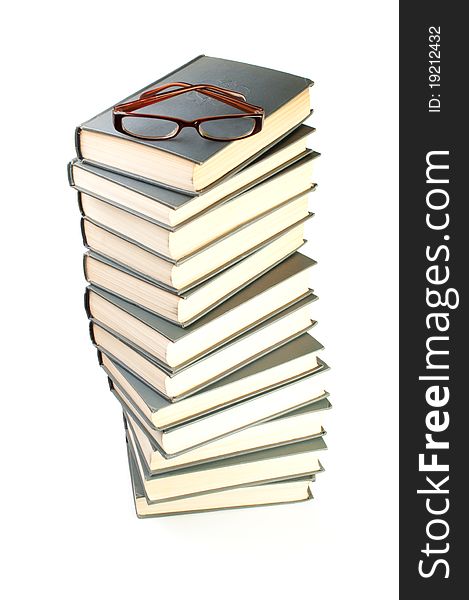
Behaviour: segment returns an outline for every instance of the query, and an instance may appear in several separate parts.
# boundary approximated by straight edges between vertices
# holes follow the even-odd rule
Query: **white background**
[[[1,152],[3,285],[2,302],[2,351],[1,514],[5,598],[203,598],[352,598],[385,600],[397,597],[397,259],[397,2],[346,2],[127,2],[13,2],[3,11]],[[82,302],[81,241],[75,195],[66,182],[66,163],[74,156],[74,126],[200,53],[250,62],[310,77],[317,83],[311,92],[315,111],[310,123],[318,128],[310,144],[322,153],[315,176],[320,187],[310,200],[316,216],[309,229],[309,253],[319,261],[311,283],[320,297],[313,316],[321,320],[315,334],[326,346],[324,357],[332,367],[330,389],[334,410],[328,421],[326,473],[320,477],[312,503],[140,521],[134,515],[127,468],[121,415],[90,345]]]

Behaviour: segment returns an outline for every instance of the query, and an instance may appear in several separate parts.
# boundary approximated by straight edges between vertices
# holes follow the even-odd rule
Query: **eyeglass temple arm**
[[[115,110],[135,110],[179,95],[191,91],[198,91],[203,94],[224,102],[234,107],[242,110],[248,108],[260,113],[264,112],[262,108],[248,103],[243,95],[234,91],[207,84],[201,84],[193,85],[181,82],[173,82],[143,93],[138,99],[115,106]],[[160,93],[166,89],[170,88],[180,86],[181,89],[174,90],[166,93]]]
[[[173,82],[148,91],[141,94],[140,98],[124,104],[116,106],[116,109],[129,108],[133,106],[143,107],[155,102],[158,102],[191,91],[196,91],[220,100],[221,99],[228,103],[229,100],[236,101],[238,98],[240,103],[248,105],[243,95],[237,92],[214,86],[207,84],[189,84],[181,82]],[[166,89],[175,87],[178,86],[183,89],[174,90],[164,93],[160,93]]]
[[[245,96],[239,92],[223,88],[210,84],[190,84],[183,82],[172,82],[147,91],[140,95],[140,99],[157,95],[161,95],[161,92],[166,89],[176,87],[184,88],[183,91],[203,90],[219,92],[221,94],[234,97],[246,101]],[[173,91],[179,91],[178,89]]]
[[[196,91],[222,101],[235,107],[243,109],[249,108],[259,112],[263,112],[262,108],[254,105],[247,102],[244,95],[238,92],[210,84],[190,84],[180,82],[165,85],[148,91],[141,95],[141,98],[148,97],[156,97],[160,100],[191,91]],[[183,89],[163,94],[159,93],[164,89],[180,85]]]

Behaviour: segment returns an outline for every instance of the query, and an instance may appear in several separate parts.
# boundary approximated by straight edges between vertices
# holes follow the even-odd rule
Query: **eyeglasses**
[[[264,118],[264,109],[248,103],[244,95],[235,91],[208,84],[191,84],[180,82],[172,82],[142,93],[138,99],[117,105],[113,109],[113,122],[115,129],[121,133],[140,139],[151,140],[164,140],[176,137],[184,127],[193,127],[204,138],[216,141],[229,141],[243,139],[253,135],[261,131]],[[244,113],[231,114],[201,117],[190,121],[164,115],[134,112],[143,108],[188,92],[198,92],[238,109]],[[170,88],[177,88],[170,91]]]

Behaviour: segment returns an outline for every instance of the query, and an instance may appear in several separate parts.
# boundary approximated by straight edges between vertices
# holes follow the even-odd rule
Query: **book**
[[[181,468],[254,451],[287,444],[326,434],[324,427],[324,412],[332,408],[327,392],[302,406],[258,424],[251,425],[175,455],[166,455],[159,444],[155,439],[154,431],[147,427],[143,419],[123,402],[124,414],[129,426],[132,430],[137,446],[148,471],[154,474],[176,470]],[[190,421],[186,427],[192,427]]]
[[[144,380],[154,389],[170,399],[182,398],[222,378],[303,334],[316,323],[310,319],[310,298],[305,298],[265,321],[231,342],[218,349],[211,352],[199,360],[187,365],[174,369],[154,358],[154,356],[127,340],[91,321],[90,326],[90,335],[97,348]]]
[[[202,390],[174,403],[156,391],[140,378],[135,375],[125,366],[120,364],[102,352],[98,355],[99,361],[111,380],[112,385],[129,403],[130,410],[138,411],[150,428],[164,431],[182,423],[231,405],[241,406],[241,402],[251,399],[259,413],[249,410],[249,423],[271,417],[300,406],[304,403],[324,393],[324,381],[317,381],[317,376],[328,370],[327,364],[316,355],[321,346],[314,339],[307,335],[303,335],[266,355]],[[229,414],[228,431],[236,430],[238,409]],[[314,381],[309,380],[314,376]]]
[[[84,243],[89,249],[141,274],[158,281],[177,290],[187,289],[215,275],[284,233],[290,229],[302,226],[311,215],[308,211],[308,198],[306,193],[290,199],[267,214],[241,226],[230,234],[178,261],[172,261],[157,254],[121,234],[117,234],[86,219],[82,220],[82,227]]]
[[[225,343],[209,349],[193,359],[180,364],[169,364],[162,360],[159,346],[155,347],[145,339],[141,340],[132,334],[132,330],[129,326],[130,338],[121,332],[122,328],[117,331],[111,326],[120,324],[116,321],[109,326],[91,317],[90,322],[91,337],[94,341],[98,341],[95,332],[103,338],[102,330],[149,361],[171,377],[184,372],[184,377],[177,377],[181,379],[187,379],[191,376],[193,381],[197,380],[202,373],[207,377],[221,368],[228,372],[249,360],[253,360],[263,354],[308,330],[317,323],[310,318],[310,305],[318,298],[312,293],[307,293],[281,310],[267,317]],[[108,339],[105,346],[109,353],[119,356],[121,361],[128,361],[130,365],[139,358],[133,358],[133,354],[112,339]]]
[[[318,153],[306,148],[307,137],[315,129],[301,124],[298,128],[249,165],[231,177],[201,194],[195,196],[184,192],[180,192],[107,170],[77,159],[70,162],[68,166],[69,182],[78,192],[101,200],[130,214],[145,218],[171,232],[184,222],[202,215],[211,209],[246,192],[306,156],[317,157]]]
[[[315,480],[315,475],[299,478],[252,486],[247,486],[183,498],[161,502],[154,504],[150,503],[145,494],[145,489],[134,458],[129,447],[127,449],[133,496],[136,514],[140,518],[159,517],[230,509],[293,503],[312,499],[312,486]]]
[[[322,437],[317,437],[283,446],[266,449],[183,468],[177,471],[153,475],[147,471],[141,458],[131,428],[126,431],[130,447],[149,502],[153,503],[233,488],[313,475],[323,471],[320,458],[327,447]]]
[[[236,404],[223,407],[204,416],[195,418],[166,429],[153,429],[148,423],[122,387],[111,379],[110,386],[112,391],[126,412],[133,415],[144,426],[149,438],[149,443],[154,445],[155,449],[165,458],[174,457],[189,450],[198,449],[208,443],[273,418],[323,399],[328,395],[321,380],[316,381],[312,388],[308,388],[307,384],[312,385],[306,379],[299,381],[291,388],[277,389],[275,393],[260,395]],[[320,422],[315,422],[312,435],[318,435]],[[288,398],[284,395],[291,392],[297,392],[298,396],[294,398]],[[291,435],[292,429],[284,431],[283,435]],[[324,370],[318,370],[315,375]]]
[[[101,261],[154,283],[161,288],[177,294],[182,295],[240,262],[268,246],[269,250],[255,256],[259,259],[267,260],[277,256],[276,251],[285,253],[285,248],[294,248],[288,255],[292,253],[305,242],[303,238],[304,230],[304,223],[314,215],[308,214],[300,220],[280,231],[265,239],[264,236],[271,233],[264,227],[257,228],[263,239],[259,244],[253,246],[249,244],[249,235],[245,236],[245,252],[239,251],[234,243],[230,240],[235,252],[234,258],[212,270],[204,265],[203,257],[197,253],[192,260],[184,259],[175,263],[161,258],[118,235],[114,235],[110,232],[86,220],[82,220],[82,231],[84,244],[89,250],[89,254],[94,258],[101,258]],[[215,249],[208,258],[220,263]],[[199,271],[195,274],[191,267],[196,267]],[[279,226],[283,227],[284,223],[279,222]],[[118,275],[113,275],[120,282]],[[254,271],[254,278],[258,275]]]
[[[126,267],[101,255],[91,252],[84,255],[84,272],[86,280],[98,287],[113,293],[174,323],[186,327],[260,277],[291,255],[304,244],[302,225],[290,229],[223,271],[193,287],[178,291],[158,281]],[[311,267],[316,263],[311,259]]]
[[[308,298],[314,301],[317,297],[308,289],[311,260],[300,253],[296,253],[253,282],[191,325],[183,328],[151,312],[100,288],[92,286],[88,287],[85,296],[85,305],[88,316],[98,324],[135,344],[153,355],[155,359],[173,368],[188,364],[241,335],[260,323],[284,310],[297,301]]]
[[[198,260],[211,263],[206,269],[211,272],[223,264],[301,219],[308,215],[306,192],[312,190],[311,176],[313,159],[307,156],[270,178],[229,200],[221,203],[171,230],[165,228],[142,215],[133,214],[85,193],[79,193],[79,206],[86,223],[90,222],[135,244],[159,257],[177,264],[186,259],[185,267],[193,269]],[[303,210],[295,214],[292,209],[301,202]],[[213,263],[215,255],[217,262]]]
[[[205,56],[200,56],[116,104],[136,99],[142,93],[163,84],[178,81],[190,83],[206,83],[228,88],[244,94],[248,102],[262,107],[266,111],[262,131],[246,139],[228,142],[203,139],[195,130],[186,127],[175,139],[154,141],[133,138],[114,130],[111,107],[79,126],[76,131],[77,157],[134,176],[191,192],[202,190],[243,165],[296,127],[310,115],[310,100],[309,89],[312,83],[309,79],[243,63]],[[189,120],[204,116],[227,114],[227,105],[195,92],[191,92],[162,103],[144,108],[147,114],[163,114]]]

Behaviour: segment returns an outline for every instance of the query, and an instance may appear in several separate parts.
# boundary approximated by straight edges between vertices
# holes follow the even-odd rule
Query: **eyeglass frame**
[[[202,138],[214,141],[234,141],[248,138],[260,132],[264,123],[265,112],[263,108],[247,102],[244,95],[236,91],[209,84],[190,84],[183,82],[171,82],[142,93],[138,99],[116,105],[112,111],[114,128],[121,133],[139,139],[150,141],[155,141],[173,139],[186,127],[193,127]],[[198,118],[194,120],[185,120],[177,117],[133,112],[140,109],[191,91],[196,91],[241,110],[247,114],[239,114],[215,115]],[[254,120],[254,128],[246,135],[236,137],[216,138],[206,134],[199,128],[204,122],[234,118],[249,118]],[[125,129],[123,122],[124,117],[159,119],[174,122],[177,126],[174,132],[166,136],[140,136]],[[169,92],[163,91],[176,86],[180,88]]]

